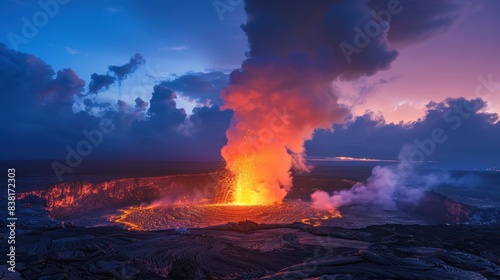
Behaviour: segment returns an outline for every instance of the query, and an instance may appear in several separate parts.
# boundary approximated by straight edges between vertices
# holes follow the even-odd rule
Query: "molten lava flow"
[[[297,200],[286,200],[282,203],[273,205],[241,205],[219,204],[191,204],[151,207],[130,207],[120,210],[118,216],[111,219],[113,221],[124,226],[128,229],[137,230],[159,230],[173,228],[196,228],[214,226],[228,223],[229,222],[238,222],[248,220],[256,223],[265,224],[289,224],[302,221],[305,224],[316,226],[334,224],[334,219],[342,216],[334,211],[323,211],[312,208],[308,202]]]

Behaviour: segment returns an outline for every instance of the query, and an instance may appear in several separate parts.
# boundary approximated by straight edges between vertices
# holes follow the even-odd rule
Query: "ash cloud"
[[[247,1],[245,8],[250,19],[243,27],[247,35],[250,46],[249,56],[264,58],[270,56],[290,56],[295,59],[298,67],[312,67],[321,73],[315,73],[331,81],[340,76],[350,79],[354,79],[362,76],[375,74],[379,70],[387,69],[397,55],[397,51],[390,46],[386,39],[386,30],[373,37],[371,43],[366,46],[360,54],[353,58],[352,62],[348,63],[339,45],[343,42],[354,45],[356,36],[355,27],[363,27],[372,19],[370,7],[363,1],[316,1],[312,2],[294,0],[290,1]]]
[[[176,92],[167,87],[163,84],[155,85],[150,102],[150,107],[148,111],[148,115],[153,119],[161,120],[162,124],[169,124],[167,123],[178,124],[183,123],[187,115],[184,109],[177,109],[175,100],[177,97]]]
[[[1,156],[5,158],[64,158],[65,146],[82,140],[81,129],[94,130],[103,118],[111,118],[117,127],[90,157],[115,159],[131,157],[149,159],[163,159],[209,157],[218,159],[217,151],[227,143],[225,133],[232,117],[238,119],[249,113],[261,113],[266,118],[292,115],[293,129],[276,122],[274,128],[284,128],[283,134],[273,131],[275,139],[289,135],[298,135],[277,150],[286,157],[289,150],[298,155],[305,152],[301,142],[311,138],[314,128],[330,129],[333,122],[341,122],[348,111],[339,105],[336,96],[329,87],[332,80],[340,78],[352,79],[386,69],[398,54],[394,46],[421,41],[446,30],[461,18],[454,17],[451,25],[445,20],[433,22],[432,18],[441,18],[447,14],[446,6],[437,3],[452,3],[452,1],[435,1],[427,5],[439,5],[438,14],[417,4],[423,17],[413,16],[411,22],[419,28],[414,28],[405,19],[405,13],[416,14],[406,5],[402,15],[393,18],[388,29],[377,37],[349,64],[338,47],[340,41],[352,42],[355,35],[353,28],[358,24],[362,27],[371,17],[370,10],[377,10],[383,1],[290,1],[247,1],[246,9],[250,17],[244,27],[251,47],[242,68],[232,73],[230,84],[220,108],[216,93],[227,77],[221,74],[191,73],[160,85],[204,103],[209,101],[217,106],[195,108],[192,116],[177,107],[175,94],[163,94],[155,91],[151,99],[137,100],[131,104],[100,104],[90,100],[84,102],[84,111],[74,112],[75,100],[84,93],[85,82],[70,69],[55,71],[38,57],[10,50],[0,43],[0,91],[3,101],[0,105],[3,125],[1,129],[2,135],[11,135],[4,143],[8,148]],[[370,116],[363,116],[350,121],[346,126],[334,125],[335,132],[322,131],[316,132],[316,139],[306,146],[309,154],[330,155],[347,155],[380,158],[395,158],[398,152],[393,146],[413,141],[404,135],[407,131],[411,136],[426,137],[432,122],[434,111],[443,111],[437,106],[430,108],[427,118],[410,126],[381,122]],[[468,119],[450,140],[436,151],[435,156],[440,159],[468,157],[475,162],[485,159],[495,161],[500,155],[484,152],[491,147],[497,152],[498,125],[492,125],[486,116],[477,112]],[[139,53],[122,66],[111,66],[107,74],[97,76],[90,81],[88,91],[96,94],[113,85],[110,76],[121,82],[145,62]],[[257,118],[237,133],[244,135],[247,128],[258,135],[262,121],[270,128],[268,119]],[[292,164],[301,165],[300,156],[277,166],[281,170],[289,170]],[[289,181],[288,172],[270,179],[286,186]],[[264,139],[249,137],[259,147],[267,143],[265,132]],[[479,141],[474,135],[484,135],[486,148],[481,151]],[[247,107],[263,96],[262,106]],[[299,101],[283,104],[284,100],[299,96]],[[465,136],[465,146],[452,139]],[[92,107],[104,112],[103,116],[93,112]],[[453,9],[453,14],[459,14],[460,9]],[[228,132],[228,137],[235,137],[233,132]],[[360,131],[361,127],[367,127],[367,132]],[[316,119],[312,123],[308,116],[312,116]],[[250,88],[240,92],[243,87]]]
[[[6,148],[2,154],[2,158],[30,159],[37,158],[51,158],[54,146],[60,145],[59,147],[63,152],[65,145],[78,139],[82,129],[87,129],[98,126],[100,119],[83,111],[78,113],[73,113],[73,106],[75,98],[84,91],[85,82],[77,76],[73,70],[66,69],[55,72],[51,67],[37,57],[27,54],[8,49],[5,45],[0,43],[0,93],[3,100],[0,105],[0,109],[2,116],[2,125],[0,129],[0,134],[10,136],[5,138],[3,143]]]
[[[160,141],[166,135],[177,135],[182,131],[187,115],[184,109],[177,107],[175,100],[177,97],[175,92],[162,84],[155,85],[150,102],[150,106],[146,114],[146,118],[142,120],[139,120],[131,125],[132,133],[139,139],[141,139],[147,142],[153,142]]]
[[[33,124],[42,122],[45,114],[55,117],[67,117],[73,115],[72,106],[74,98],[84,90],[85,82],[79,78],[73,70],[69,69],[65,69],[55,72],[51,67],[35,56],[8,49],[5,45],[0,43],[0,89],[3,101],[0,105],[0,107],[8,120],[18,122],[23,122]]]

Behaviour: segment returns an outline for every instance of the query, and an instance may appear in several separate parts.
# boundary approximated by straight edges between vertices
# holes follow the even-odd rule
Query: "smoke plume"
[[[454,0],[435,0],[436,10],[411,1],[327,0],[308,1],[300,0],[247,0],[244,5],[248,20],[242,27],[247,36],[250,48],[241,68],[231,72],[229,87],[222,92],[224,107],[234,111],[233,123],[227,132],[228,143],[222,150],[222,155],[227,164],[227,169],[234,175],[233,190],[233,202],[241,204],[266,204],[282,201],[291,186],[291,168],[300,171],[309,171],[304,159],[304,141],[310,140],[317,129],[331,129],[333,123],[342,123],[349,111],[338,103],[338,97],[332,89],[332,82],[339,79],[348,80],[371,75],[388,68],[399,53],[390,45],[391,41],[416,43],[436,35],[441,34],[456,22],[467,5]],[[374,178],[385,178],[388,171],[382,168],[375,171]],[[405,20],[405,15],[412,18],[411,22]]]
[[[333,123],[342,121],[349,111],[338,103],[338,98],[332,90],[331,82],[338,78],[356,78],[363,75],[370,75],[388,67],[397,54],[388,44],[384,31],[374,37],[369,45],[349,63],[339,46],[342,41],[354,44],[353,27],[362,25],[371,18],[369,8],[364,1],[247,1],[245,8],[249,18],[243,28],[247,35],[250,47],[248,59],[244,61],[241,68],[231,73],[229,87],[221,94],[225,103],[224,107],[234,111],[233,123],[227,132],[228,143],[222,150],[222,155],[226,161],[228,170],[234,174],[233,202],[245,204],[265,204],[282,201],[292,184],[290,169],[305,171],[309,169],[304,160],[304,141],[311,139],[316,129],[330,129]]]
[[[386,210],[394,210],[407,207],[417,206],[427,191],[440,185],[445,184],[456,187],[460,187],[466,185],[470,186],[478,184],[478,179],[470,175],[466,175],[456,178],[446,171],[439,171],[423,173],[414,168],[410,159],[411,152],[417,148],[412,145],[405,145],[401,150],[399,156],[399,162],[397,165],[383,166],[377,166],[373,169],[371,174],[366,183],[357,182],[352,188],[335,192],[331,195],[324,191],[320,190],[313,193],[311,197],[313,207],[321,210],[332,209],[337,209],[340,207],[350,205],[372,205],[380,207]]]
[[[426,189],[438,182],[437,178],[432,174],[424,181],[428,180],[428,185],[423,184],[419,187],[415,187],[412,181],[399,175],[397,166],[384,166],[386,167],[377,166],[372,170],[372,174],[366,183],[356,183],[351,189],[334,192],[331,196],[325,191],[318,190],[311,195],[312,203],[314,208],[325,210],[326,209],[336,209],[343,206],[356,204],[371,205],[375,205],[387,210],[397,210],[399,205],[416,205],[424,195]]]

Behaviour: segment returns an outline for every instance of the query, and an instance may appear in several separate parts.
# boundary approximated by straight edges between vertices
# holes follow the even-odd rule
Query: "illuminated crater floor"
[[[341,217],[339,213],[332,211],[322,211],[314,209],[308,203],[298,200],[291,200],[278,205],[256,206],[231,205],[223,204],[195,205],[183,205],[148,207],[132,207],[120,210],[121,215],[113,217],[109,219],[130,229],[143,230],[155,230],[173,228],[199,228],[225,224],[229,222],[238,222],[248,220],[258,223],[271,224],[288,224],[296,222],[300,222],[312,225],[318,226],[331,219],[336,219]]]

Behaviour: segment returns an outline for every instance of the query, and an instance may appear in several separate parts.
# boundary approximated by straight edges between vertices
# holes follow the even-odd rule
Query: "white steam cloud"
[[[380,207],[386,210],[395,210],[403,206],[416,206],[424,196],[426,191],[442,184],[448,184],[456,186],[463,185],[464,182],[471,182],[467,176],[461,178],[455,179],[447,172],[442,171],[425,174],[421,174],[415,171],[414,167],[415,163],[409,162],[407,156],[411,150],[411,146],[406,146],[401,150],[399,158],[400,162],[396,165],[386,166],[376,166],[373,170],[366,183],[357,182],[351,189],[336,191],[331,195],[324,191],[318,190],[311,195],[312,203],[313,207],[320,209],[336,209],[343,206],[352,205],[372,205]]]

